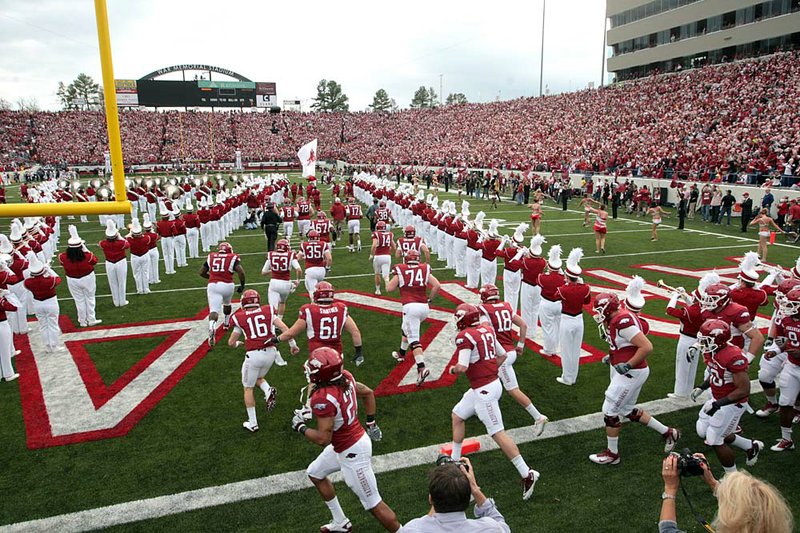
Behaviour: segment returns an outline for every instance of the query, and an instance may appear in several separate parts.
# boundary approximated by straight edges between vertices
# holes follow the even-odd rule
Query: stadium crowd
[[[786,52],[748,61],[712,66],[674,74],[655,76],[599,89],[482,104],[464,104],[431,109],[413,109],[390,113],[284,113],[280,116],[260,113],[221,113],[124,111],[121,118],[124,153],[128,163],[172,162],[178,160],[232,161],[236,148],[242,151],[243,161],[294,159],[294,149],[314,136],[319,139],[320,157],[362,162],[528,170],[546,170],[556,168],[670,178],[675,171],[681,179],[707,180],[739,173],[794,176],[798,172],[800,137],[800,64],[797,52]],[[0,116],[0,166],[12,167],[27,156],[33,163],[101,164],[106,147],[104,118],[101,112],[4,112]]]

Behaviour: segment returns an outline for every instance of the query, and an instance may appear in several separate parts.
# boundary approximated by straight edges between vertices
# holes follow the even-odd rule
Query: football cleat
[[[793,450],[794,446],[793,442],[785,439],[781,439],[777,444],[772,446],[770,449],[775,452],[780,452],[788,450]]]
[[[276,399],[277,391],[275,387],[270,387],[269,391],[269,395],[266,399],[266,407],[268,413],[274,410],[276,403]]]
[[[602,465],[615,465],[619,464],[620,460],[619,454],[612,453],[608,448],[597,454],[591,454],[589,457],[590,461]]]
[[[258,431],[259,429],[258,425],[253,425],[248,421],[244,421],[242,425],[245,429],[253,433]]]
[[[213,329],[209,331],[208,342],[207,340],[208,344],[209,347],[213,347],[215,345],[216,341],[216,333]]]
[[[320,527],[320,533],[337,533],[341,532],[348,533],[352,531],[352,526],[350,521],[346,518],[340,523],[333,522],[326,524]]]
[[[777,403],[767,402],[762,408],[755,412],[755,415],[760,418],[766,418],[779,410],[779,406]]]
[[[365,361],[365,359],[363,355],[354,355],[353,359],[352,360],[356,367],[360,367]]]
[[[540,476],[540,473],[534,470],[530,470],[527,476],[522,480],[523,488],[523,493],[522,498],[525,502],[532,496],[536,482],[537,482]]]
[[[757,440],[753,440],[752,447],[747,451],[747,455],[746,466],[752,466],[756,464],[760,453],[764,448],[764,443]]]
[[[392,351],[392,357],[399,363],[401,363],[405,361],[405,356],[396,351]]]
[[[535,421],[533,433],[535,437],[539,437],[543,432],[549,420],[544,414],[542,417]]]
[[[680,432],[678,429],[669,427],[665,434],[662,435],[665,441],[664,452],[669,453],[673,451],[675,447],[680,436]]]
[[[422,369],[418,369],[418,375],[416,383],[417,387],[420,387],[429,376],[430,375],[430,371],[426,368],[420,368]]]

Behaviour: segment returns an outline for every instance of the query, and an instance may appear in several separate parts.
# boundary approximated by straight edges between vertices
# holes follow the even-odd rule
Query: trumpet
[[[657,282],[657,287],[665,289],[669,291],[677,293],[681,297],[688,303],[691,303],[693,300],[692,296],[689,295],[684,288],[680,287],[679,288],[675,288],[665,283],[663,280],[659,279]]]

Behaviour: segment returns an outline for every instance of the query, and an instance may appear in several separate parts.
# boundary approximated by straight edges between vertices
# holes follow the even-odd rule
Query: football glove
[[[703,392],[703,389],[699,387],[695,387],[692,391],[691,390],[690,397],[693,402],[696,402],[699,397]]]
[[[295,410],[293,414],[301,416],[303,420],[307,421],[311,420],[312,416],[312,412],[310,408],[307,406],[305,406],[300,409]]]
[[[366,432],[370,439],[374,442],[378,442],[382,440],[382,432],[378,425],[374,421],[365,425],[367,425]]]
[[[241,285],[237,286],[236,291],[239,295],[240,294],[243,292],[244,288],[244,284],[239,284]]]
[[[692,344],[687,350],[686,355],[686,359],[688,363],[692,363],[696,359],[700,352],[700,347],[696,344]]]
[[[610,355],[606,355],[602,358],[601,362],[604,364],[610,364]]]
[[[708,406],[704,409],[705,413],[709,416],[714,416],[715,413],[719,411],[720,407],[720,406],[717,401],[714,401]]]
[[[630,369],[632,368],[630,364],[628,363],[620,363],[613,366],[613,367],[615,371],[622,375],[627,374]]]
[[[300,410],[295,410],[294,415],[292,419],[292,429],[297,432],[302,432],[306,426],[305,421]]]

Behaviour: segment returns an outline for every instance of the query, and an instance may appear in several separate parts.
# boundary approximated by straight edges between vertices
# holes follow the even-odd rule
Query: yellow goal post
[[[111,157],[114,192],[117,201],[102,202],[25,203],[0,204],[0,217],[52,216],[106,214],[126,214],[131,212],[131,203],[127,200],[117,104],[112,59],[106,0],[94,0],[104,92],[104,102],[110,153]]]

